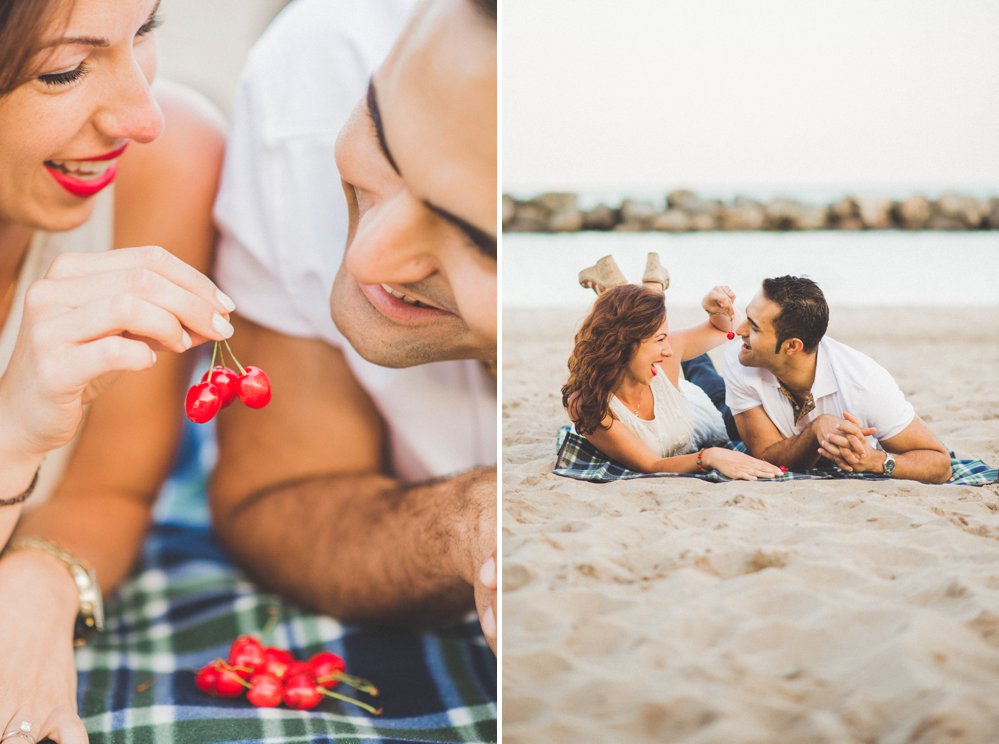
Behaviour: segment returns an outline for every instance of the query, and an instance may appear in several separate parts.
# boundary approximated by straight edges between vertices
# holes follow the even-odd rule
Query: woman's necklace
[[[641,407],[647,387],[643,386],[640,391],[638,401],[634,408],[631,407],[630,404],[626,404],[626,406],[635,416],[639,416],[639,411]]]

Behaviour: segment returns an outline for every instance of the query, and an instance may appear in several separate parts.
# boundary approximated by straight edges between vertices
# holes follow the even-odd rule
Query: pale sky
[[[999,192],[999,1],[990,0],[618,0],[504,0],[503,5],[503,190],[526,193],[553,188],[592,191],[676,188],[765,190],[806,188],[878,190],[963,188]]]

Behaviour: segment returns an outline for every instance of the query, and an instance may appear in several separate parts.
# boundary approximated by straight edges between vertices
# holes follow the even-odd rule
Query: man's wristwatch
[[[90,566],[72,554],[64,550],[54,543],[40,538],[26,537],[13,540],[7,547],[8,552],[20,550],[36,550],[54,557],[66,567],[77,588],[79,596],[79,607],[75,625],[74,640],[75,645],[82,646],[97,632],[104,630],[104,611],[102,597],[95,573]]]
[[[888,477],[892,477],[896,467],[896,460],[892,453],[885,451],[885,459],[883,465],[883,474]]]

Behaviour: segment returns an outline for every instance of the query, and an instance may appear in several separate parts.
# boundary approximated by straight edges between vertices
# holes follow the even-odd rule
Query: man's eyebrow
[[[64,37],[50,41],[42,45],[40,49],[46,49],[64,45],[74,45],[89,46],[103,48],[110,46],[108,39],[100,37],[82,36],[77,37]],[[157,1],[146,23],[154,20],[161,4],[161,0]]]
[[[497,251],[497,241],[495,237],[459,217],[425,200],[422,203],[429,209],[442,218],[455,226],[464,233],[468,238],[483,254],[496,261]]]
[[[497,251],[497,242],[495,237],[448,211],[424,199],[423,204],[436,214],[461,230],[478,249],[489,258],[496,259]],[[367,110],[374,127],[381,151],[388,162],[395,172],[401,177],[401,173],[387,145],[379,107],[378,106],[373,77],[369,79],[367,93]]]
[[[373,77],[369,79],[367,93],[367,108],[369,116],[373,123],[379,144],[383,154],[390,165],[397,174],[401,176],[401,173],[388,147],[385,137],[380,111],[378,106],[374,84]]]

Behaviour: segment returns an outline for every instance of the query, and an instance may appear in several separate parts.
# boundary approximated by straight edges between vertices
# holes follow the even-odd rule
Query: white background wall
[[[160,62],[159,75],[186,84],[207,95],[228,115],[247,52],[277,12],[286,5],[286,0],[162,0],[160,14],[164,22],[157,32]]]

